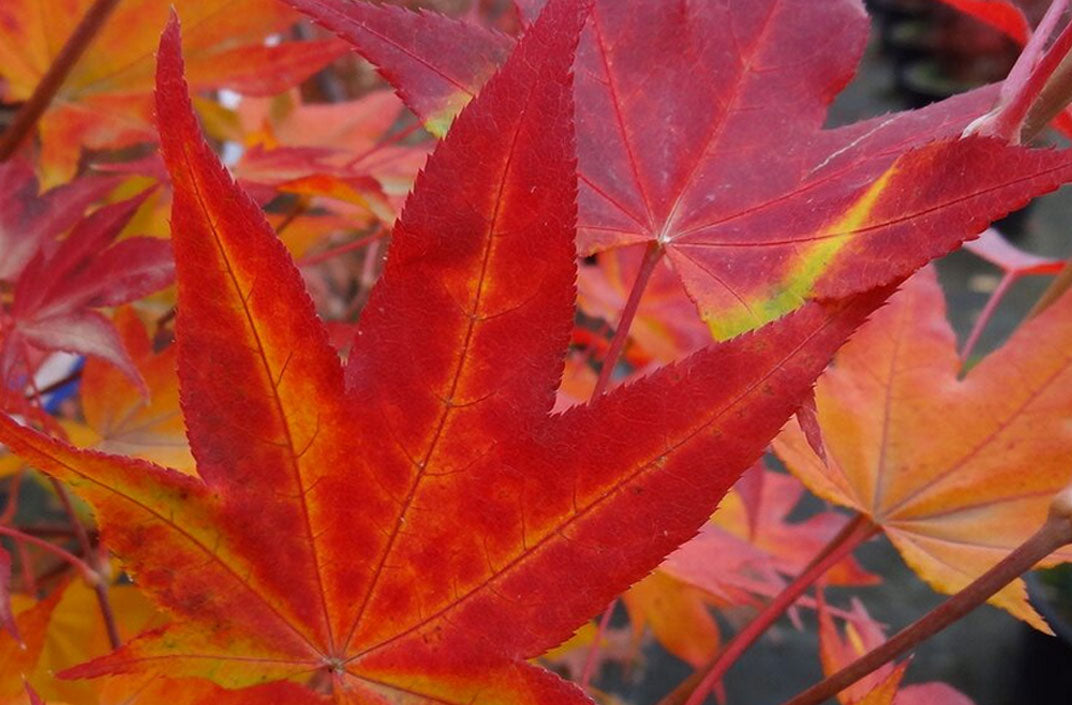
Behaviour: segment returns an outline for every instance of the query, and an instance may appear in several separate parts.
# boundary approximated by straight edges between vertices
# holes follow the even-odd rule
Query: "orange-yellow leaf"
[[[935,589],[951,594],[968,584],[1032,534],[1044,520],[1051,497],[1072,480],[1072,426],[1067,422],[1072,412],[1072,296],[1067,296],[1036,318],[1025,323],[1002,348],[989,356],[960,379],[954,333],[945,318],[944,300],[934,272],[926,269],[911,280],[838,355],[835,366],[818,383],[815,397],[829,459],[825,464],[815,455],[794,421],[774,445],[779,455],[812,490],[827,499],[862,512],[883,528],[909,565]],[[996,594],[991,602],[1042,630],[1047,628],[1027,602],[1023,581],[1017,581]],[[1072,558],[1066,550],[1054,556],[1049,563]]]
[[[190,83],[198,89],[227,87],[251,93],[277,93],[304,79],[341,53],[336,42],[285,43],[275,47],[263,46],[264,37],[293,23],[297,15],[274,0],[127,0],[119,4],[64,83],[40,123],[44,180],[49,186],[69,179],[78,163],[80,147],[92,149],[109,148],[155,139],[149,119],[157,32],[172,5],[186,17]],[[0,6],[0,75],[5,82],[3,97],[12,102],[27,99],[93,0],[5,0]]]
[[[81,387],[82,406],[86,427],[73,440],[79,445],[85,445],[107,452],[133,456],[185,471],[191,471],[194,463],[187,442],[179,404],[178,379],[176,373],[176,349],[173,345],[160,352],[154,352],[143,324],[131,309],[120,309],[114,320],[124,346],[145,382],[148,393],[148,399],[115,367],[94,359],[87,360],[82,376]]]

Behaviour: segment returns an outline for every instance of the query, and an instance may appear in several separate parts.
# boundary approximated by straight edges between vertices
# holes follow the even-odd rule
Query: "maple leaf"
[[[0,441],[72,487],[94,506],[103,534],[142,587],[177,618],[166,629],[142,635],[114,653],[67,672],[74,677],[153,669],[173,677],[203,676],[231,689],[271,681],[309,679],[331,687],[336,701],[501,704],[588,702],[578,689],[525,662],[557,644],[696,531],[740,472],[754,462],[843,340],[889,292],[882,290],[843,305],[812,304],[766,328],[708,350],[558,416],[549,415],[573,321],[575,176],[570,66],[586,3],[555,0],[430,158],[395,230],[386,267],[364,310],[345,376],[294,267],[255,203],[237,188],[199,133],[184,83],[177,22],[168,25],[157,56],[161,146],[174,183],[173,226],[179,293],[177,328],[180,388],[198,479],[138,460],[76,449],[0,417]]]
[[[945,683],[935,682],[901,687],[901,683],[910,662],[906,661],[896,665],[888,663],[840,693],[837,700],[844,705],[932,705],[937,702],[946,705],[974,705],[969,698]],[[884,630],[868,613],[862,604],[854,598],[842,633],[838,629],[830,610],[820,598],[818,612],[819,618],[820,661],[825,675],[830,676],[886,641]]]
[[[80,155],[80,148],[107,149],[155,139],[150,118],[153,72],[154,30],[162,24],[172,4],[187,18],[191,83],[197,89],[230,88],[240,92],[264,95],[281,92],[305,79],[341,54],[337,41],[286,42],[272,47],[263,45],[265,37],[294,23],[296,15],[274,0],[143,0],[120,3],[65,81],[38,125],[42,144],[41,167],[48,185],[67,181],[74,174]],[[28,98],[93,0],[6,0],[0,7],[0,76],[5,79],[4,98],[12,102]]]
[[[49,618],[60,597],[61,591],[57,591],[44,600],[37,602],[27,599],[20,599],[14,610],[14,618],[19,634],[26,635],[23,641],[4,631],[0,631],[0,662],[5,666],[0,672],[0,704],[23,703],[26,697],[25,680],[30,674],[40,656],[45,643]]]
[[[988,25],[1005,34],[1022,46],[1029,40],[1031,33],[1031,27],[1022,10],[1014,3],[1007,0],[939,0],[945,4]]]
[[[194,465],[186,438],[179,405],[178,379],[176,374],[177,348],[172,345],[159,352],[154,351],[144,326],[132,309],[124,308],[117,312],[113,320],[122,343],[140,377],[145,383],[145,394],[116,368],[95,359],[86,361],[81,378],[81,403],[85,424],[65,423],[64,427],[70,440],[76,445],[137,457],[189,472]]]
[[[995,219],[1072,177],[1069,154],[1024,150],[993,141],[958,138],[966,124],[988,110],[997,93],[989,88],[924,109],[822,131],[827,106],[852,76],[866,40],[867,20],[860,0],[775,0],[667,5],[660,0],[598,0],[578,49],[576,89],[579,190],[579,249],[584,253],[632,244],[653,243],[661,248],[715,336],[723,339],[776,318],[810,298],[841,297],[905,277],[929,259],[947,253]],[[345,0],[285,0],[349,42],[392,81],[407,104],[426,121],[437,121],[478,91],[486,71],[477,60],[501,50],[502,38],[468,24]],[[447,36],[454,37],[452,51],[440,49]]]
[[[911,568],[933,587],[948,594],[961,589],[1026,539],[1045,519],[1050,500],[1072,477],[1067,461],[1072,448],[1072,432],[1065,421],[1072,410],[1072,376],[1069,372],[1072,296],[1066,296],[1042,314],[1022,325],[1006,344],[958,379],[960,365],[953,332],[945,318],[944,300],[933,269],[919,272],[837,356],[834,368],[820,379],[815,394],[828,457],[820,462],[792,422],[774,444],[776,452],[810,489],[824,498],[864,513],[883,529]],[[991,602],[1042,630],[1047,628],[1028,603],[1023,582],[1018,580],[995,595]],[[1050,563],[1072,558],[1072,552],[1055,553]]]
[[[742,493],[736,489],[727,495],[710,521],[697,536],[674,552],[661,567],[662,571],[719,599],[724,606],[759,603],[755,597],[774,598],[787,584],[786,576],[794,577],[802,572],[811,558],[834,537],[847,521],[846,517],[832,512],[820,512],[798,522],[789,522],[788,517],[799,503],[805,491],[803,485],[793,477],[758,468],[763,474],[755,521],[750,521]],[[873,585],[877,580],[850,557],[833,567],[824,578],[828,585]],[[815,605],[807,597],[799,602],[810,607]]]
[[[61,350],[97,356],[116,366],[139,385],[143,383],[110,321],[94,308],[126,303],[166,286],[173,279],[174,271],[168,244],[162,240],[146,237],[132,237],[113,242],[134,215],[148,193],[124,201],[104,206],[78,222],[63,240],[43,239],[33,257],[18,274],[10,306],[0,310],[5,335],[0,340],[0,373],[8,386],[16,386],[19,367],[27,360],[27,345],[47,350]]]
[[[30,165],[20,158],[0,163],[0,256],[0,281],[9,284],[14,283],[32,258],[48,243],[58,238],[83,218],[88,207],[106,196],[116,185],[115,179],[97,178],[82,178],[39,195],[39,184]]]
[[[989,228],[976,239],[966,243],[963,248],[1001,269],[1010,282],[1027,275],[1059,274],[1064,265],[1063,260],[1043,257],[1021,250],[1010,243],[995,228]]]
[[[622,600],[628,611],[635,642],[649,629],[665,650],[697,669],[709,661],[717,654],[720,643],[720,634],[718,625],[707,606],[709,601],[700,590],[661,571],[657,571],[622,595]]]

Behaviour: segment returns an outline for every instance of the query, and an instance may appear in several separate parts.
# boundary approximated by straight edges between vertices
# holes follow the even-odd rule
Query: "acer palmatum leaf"
[[[821,130],[829,103],[852,77],[866,41],[867,21],[861,0],[751,0],[744,2],[667,3],[662,0],[597,0],[578,49],[575,88],[579,169],[579,248],[583,254],[643,242],[660,246],[714,334],[723,339],[770,321],[812,298],[840,297],[901,279],[932,258],[943,255],[1002,216],[1072,177],[1072,158],[1067,153],[1031,152],[994,141],[958,139],[965,125],[991,108],[998,91],[991,87],[919,111],[899,113],[832,130]],[[479,59],[494,56],[503,39],[474,26],[371,4],[332,0],[286,0],[345,39],[392,80],[401,97],[427,122],[437,121],[477,92],[487,71]],[[453,51],[438,50],[447,35],[453,39]]]
[[[525,662],[560,642],[697,530],[741,472],[755,461],[845,337],[889,294],[882,289],[844,304],[813,304],[753,334],[714,347],[558,416],[550,413],[573,320],[575,177],[572,132],[571,53],[588,6],[582,0],[553,0],[501,71],[462,113],[425,167],[396,227],[385,271],[365,307],[346,377],[293,264],[256,205],[235,184],[199,134],[182,76],[178,26],[172,22],[160,45],[157,98],[163,150],[175,191],[172,220],[179,289],[177,332],[182,403],[199,479],[129,458],[78,450],[0,418],[0,440],[73,488],[94,506],[105,537],[141,586],[172,613],[174,623],[66,674],[74,677],[138,671],[205,677],[230,688],[302,679],[312,700],[328,685],[336,702],[544,705],[588,702],[578,689]]]
[[[954,333],[946,320],[944,299],[933,270],[919,272],[837,357],[836,366],[819,381],[816,389],[819,417],[826,443],[827,462],[820,462],[792,422],[775,443],[775,451],[810,489],[824,498],[859,511],[881,526],[909,565],[935,589],[955,594],[1030,536],[1045,517],[1050,500],[1072,477],[1067,461],[1072,448],[1072,433],[1066,421],[1072,400],[1069,350],[1071,297],[1067,295],[1042,314],[1024,324],[1003,347],[986,357],[961,379]],[[1040,629],[1047,627],[1028,603],[1023,581],[1017,580],[996,594],[990,601]],[[1067,548],[1048,558],[1050,564],[1072,558]]]
[[[112,149],[155,138],[150,119],[155,35],[173,5],[189,23],[189,79],[198,89],[229,88],[246,94],[273,95],[298,84],[341,54],[335,41],[284,42],[267,47],[266,36],[286,30],[296,20],[294,13],[275,0],[148,0],[120,3],[69,74],[37,126],[41,145],[40,168],[48,185],[70,179],[76,172],[82,149]],[[0,92],[9,102],[25,101],[48,70],[61,47],[94,0],[5,0],[0,7],[0,76],[5,80]]]
[[[129,302],[169,285],[175,276],[172,258],[166,241],[148,237],[132,237],[114,242],[149,193],[145,192],[131,199],[102,207],[80,221],[62,241],[45,241],[19,275],[8,315],[9,324],[0,342],[0,368],[9,382],[28,345],[44,350],[60,350],[98,357],[117,367],[145,393],[144,384],[109,319],[94,309]]]

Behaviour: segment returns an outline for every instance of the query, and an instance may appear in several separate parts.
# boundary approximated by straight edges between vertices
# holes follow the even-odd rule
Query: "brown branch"
[[[96,0],[86,12],[55,58],[30,97],[18,111],[9,127],[0,137],[0,161],[6,161],[17,151],[24,141],[33,131],[39,119],[45,112],[72,69],[93,40],[120,0]]]

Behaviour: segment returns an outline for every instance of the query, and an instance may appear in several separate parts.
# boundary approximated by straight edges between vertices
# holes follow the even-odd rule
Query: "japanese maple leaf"
[[[939,0],[944,3],[967,15],[971,16],[1001,32],[1021,45],[1026,44],[1031,34],[1031,27],[1024,13],[1015,3],[1008,0]]]
[[[14,610],[14,618],[19,634],[24,636],[20,639],[0,629],[0,663],[4,664],[4,668],[0,671],[0,705],[21,705],[26,702],[25,680],[29,677],[39,658],[46,640],[48,621],[61,595],[61,591],[57,591],[44,600],[36,603],[21,596]]]
[[[296,15],[274,0],[133,0],[120,3],[66,80],[38,125],[42,144],[41,161],[47,184],[68,181],[77,166],[81,148],[109,149],[155,138],[150,121],[154,33],[164,20],[172,4],[187,18],[191,82],[197,89],[227,88],[258,95],[278,93],[300,82],[340,54],[339,44],[329,41],[287,42],[271,47],[263,45],[266,36],[292,25]],[[11,102],[28,98],[93,0],[6,0],[0,7],[0,76],[6,81],[2,97]]]
[[[1072,433],[1067,420],[1072,411],[1072,296],[1065,296],[1045,312],[1024,324],[1003,347],[982,360],[961,379],[954,334],[946,320],[942,294],[932,269],[917,274],[837,357],[835,367],[818,381],[816,397],[828,458],[820,462],[793,423],[775,443],[775,451],[810,489],[828,500],[862,512],[883,528],[908,564],[934,588],[951,594],[968,584],[1032,534],[1043,521],[1053,495],[1069,483]],[[999,592],[991,602],[1043,630],[1045,626],[1028,603],[1022,580]],[[1072,558],[1072,552],[1056,553],[1050,563]]]
[[[194,465],[186,438],[179,405],[178,379],[175,372],[178,349],[172,345],[159,352],[154,351],[144,326],[135,313],[129,308],[122,308],[113,319],[122,345],[145,384],[144,392],[123,375],[120,370],[97,359],[88,359],[82,373],[80,387],[84,424],[65,423],[64,427],[73,444],[112,453],[120,453],[149,460],[185,471],[191,471]]]
[[[756,596],[769,599],[775,597],[787,583],[786,576],[794,577],[803,571],[809,560],[836,535],[846,522],[846,517],[830,511],[817,513],[802,521],[790,522],[788,518],[804,494],[804,488],[796,478],[762,469],[764,474],[755,522],[750,522],[741,493],[737,489],[728,494],[709,523],[701,529],[699,535],[681,547],[668,558],[660,569],[676,578],[716,596],[727,605],[756,604]],[[837,565],[824,578],[829,585],[871,585],[877,580],[850,557]],[[815,604],[804,598],[801,603],[809,607]]]
[[[716,337],[725,338],[775,318],[810,298],[841,297],[907,276],[928,259],[948,252],[990,222],[1072,177],[1072,160],[1067,153],[1033,152],[994,141],[958,138],[967,123],[986,112],[997,94],[989,88],[929,108],[822,131],[828,104],[851,78],[868,34],[862,0],[750,0],[688,3],[659,0],[598,0],[583,36],[575,65],[579,172],[579,250],[584,253],[644,242],[663,251]],[[464,23],[369,3],[343,0],[285,0],[349,42],[395,85],[402,99],[433,128],[477,90],[489,71],[483,62],[502,53],[507,38]]]
[[[97,178],[82,178],[39,194],[39,184],[30,165],[19,158],[0,163],[0,282],[10,285],[14,283],[32,258],[44,247],[58,238],[82,219],[90,205],[104,198],[116,185],[115,179]]]
[[[14,285],[11,303],[0,311],[0,321],[3,335],[0,339],[0,373],[7,384],[16,384],[20,367],[25,368],[28,345],[43,350],[61,350],[99,357],[118,367],[131,379],[141,386],[141,379],[110,321],[94,308],[123,304],[162,288],[171,282],[174,272],[170,249],[165,241],[147,237],[132,237],[114,242],[148,194],[143,194],[128,200],[104,206],[79,221],[62,240],[44,239],[36,252],[19,273]]]
[[[904,686],[901,683],[910,663],[906,661],[898,665],[887,664],[838,694],[838,701],[844,705],[972,705],[971,699],[945,683],[935,682]],[[829,609],[821,600],[819,604],[819,624],[820,658],[824,674],[830,676],[886,641],[885,634],[881,625],[874,621],[860,602],[854,599],[843,630],[839,630]]]
[[[343,703],[576,704],[588,702],[578,689],[525,662],[560,642],[698,529],[739,473],[755,461],[843,339],[889,293],[883,289],[847,305],[812,304],[757,333],[714,347],[558,416],[550,413],[573,320],[575,193],[570,66],[586,3],[553,0],[501,71],[463,112],[422,173],[394,233],[385,270],[365,307],[345,376],[295,269],[254,202],[237,188],[198,132],[183,79],[178,24],[168,26],[159,53],[157,96],[162,148],[174,186],[173,239],[177,269],[180,391],[198,478],[141,461],[77,449],[0,418],[0,441],[66,483],[93,505],[106,540],[143,588],[176,618],[167,628],[140,636],[114,653],[67,672],[73,677],[146,670],[174,677],[204,677],[231,688],[277,681],[302,681]]]
[[[702,591],[661,571],[657,571],[622,595],[622,600],[629,613],[629,620],[635,641],[639,641],[646,629],[650,629],[653,635],[667,651],[695,668],[699,668],[708,662],[717,654],[720,643],[720,634],[717,622],[708,607],[710,600]]]
[[[397,135],[405,136],[404,132],[389,134],[405,107],[391,91],[372,92],[357,100],[334,104],[306,104],[294,93],[269,99],[245,99],[237,110],[242,129],[236,137],[249,147],[233,169],[240,180],[272,184],[281,191],[306,195],[321,195],[362,206],[389,226],[393,223],[431,146],[429,139],[418,145],[397,144]]]

